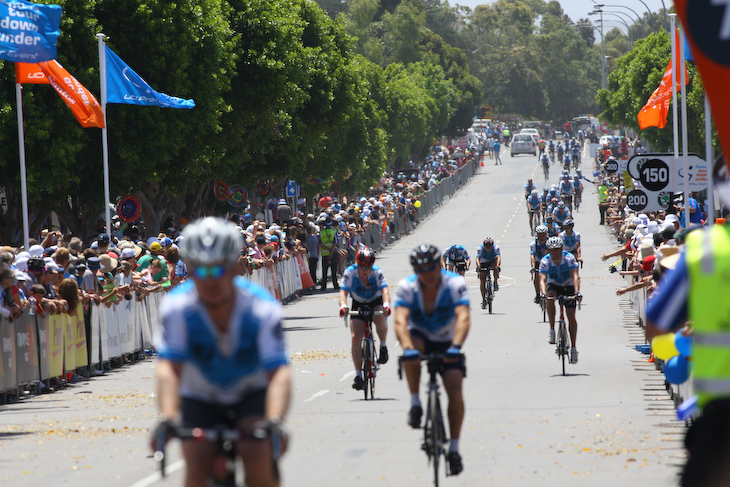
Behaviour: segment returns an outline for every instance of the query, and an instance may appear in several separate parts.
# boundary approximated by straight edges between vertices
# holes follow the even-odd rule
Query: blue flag
[[[196,103],[191,99],[184,99],[157,92],[150,87],[148,83],[135,72],[118,56],[107,46],[105,46],[106,58],[107,103],[114,103],[150,106],[157,106],[165,108],[171,108],[192,109]]]
[[[56,43],[60,33],[59,27],[63,9],[58,5],[35,4],[24,0],[0,0],[0,59],[16,62],[36,63],[53,60],[57,57]]]

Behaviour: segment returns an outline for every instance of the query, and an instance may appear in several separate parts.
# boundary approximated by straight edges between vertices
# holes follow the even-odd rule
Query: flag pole
[[[707,197],[708,201],[708,220],[707,224],[710,226],[714,225],[715,221],[714,181],[713,177],[714,161],[714,157],[712,145],[711,118],[711,109],[709,99],[706,92],[704,97],[705,119],[705,157],[708,168]]]
[[[104,45],[105,34],[101,33],[96,34],[98,40],[100,75],[101,105],[104,121],[104,126],[102,130],[103,165],[104,175],[104,184],[105,200],[104,204],[105,210],[105,218],[107,234],[111,237],[112,233],[110,206],[109,208],[110,198],[110,182],[108,158],[108,140],[106,114],[107,97],[106,74],[106,59]]]
[[[676,63],[677,49],[675,35],[676,29],[675,31],[676,14],[669,14],[670,20],[671,59],[670,63],[672,76],[672,104],[673,126],[673,173],[676,169],[679,161],[679,144],[678,121],[677,96],[676,82],[677,82],[676,68],[677,62]],[[685,208],[687,203],[685,200]]]
[[[683,157],[684,191],[685,219],[685,228],[689,227],[690,214],[689,197],[689,181],[690,183],[688,152],[687,102],[686,97],[686,93],[687,73],[685,67],[685,36],[684,29],[680,27],[679,50],[679,63],[681,86],[681,93],[682,97],[681,102],[682,130],[682,147]]]
[[[29,246],[29,222],[27,190],[26,161],[24,139],[24,130],[22,104],[22,84],[16,82],[16,94],[17,110],[18,130],[19,146],[20,168],[21,190],[22,213],[23,223],[23,235],[24,249],[28,252]]]

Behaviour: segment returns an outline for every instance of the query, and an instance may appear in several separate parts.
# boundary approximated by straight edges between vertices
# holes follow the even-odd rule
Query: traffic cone
[[[482,156],[480,160],[480,166],[483,167],[484,167],[484,157]]]

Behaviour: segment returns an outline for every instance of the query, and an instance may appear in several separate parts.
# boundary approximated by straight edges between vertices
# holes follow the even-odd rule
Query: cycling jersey
[[[533,189],[537,189],[536,188],[534,183],[527,183],[524,185],[524,189],[526,193],[526,194],[530,194]]]
[[[571,270],[579,267],[575,257],[567,251],[563,250],[561,256],[560,264],[556,264],[552,259],[550,255],[547,255],[541,259],[539,267],[539,273],[547,276],[547,284],[552,284],[560,286],[574,286],[575,284],[572,277]]]
[[[548,237],[558,236],[561,230],[560,226],[557,223],[553,222],[546,222],[545,225],[548,229]]]
[[[405,278],[398,283],[394,307],[407,307],[410,312],[407,328],[411,330],[416,330],[422,334],[429,340],[436,342],[449,342],[453,339],[456,323],[454,310],[457,306],[464,305],[469,306],[469,295],[466,281],[463,277],[451,272],[442,270],[441,279],[433,312],[429,316],[423,308],[423,297],[420,282],[415,274]]]
[[[540,244],[537,238],[534,238],[530,244],[530,254],[536,257],[535,258],[536,265],[542,257],[548,254],[547,245],[547,239],[544,244]]]
[[[563,248],[564,250],[572,253],[576,251],[581,240],[580,234],[574,230],[572,235],[567,235],[566,231],[562,231],[559,235],[563,242],[564,247]]]
[[[573,195],[573,187],[571,183],[570,182],[562,181],[560,184],[560,188],[559,188],[561,196],[563,194]]]
[[[544,165],[548,165],[550,161],[547,155],[543,154],[542,158],[541,156],[541,161],[543,164]]]
[[[530,209],[535,210],[539,209],[542,203],[542,201],[539,195],[530,195],[527,199],[528,207],[529,205]]]
[[[554,140],[550,140],[548,146],[548,147],[551,152],[555,150],[555,145],[553,141]]]
[[[562,157],[563,153],[564,153],[564,149],[562,145],[560,144],[558,144],[557,149],[558,154]]]
[[[363,303],[369,303],[382,296],[382,289],[388,287],[385,277],[382,270],[379,266],[374,265],[369,273],[367,280],[369,287],[366,287],[360,278],[357,264],[348,267],[344,272],[341,284],[341,289],[350,293],[354,300]]]
[[[467,250],[464,246],[456,244],[450,247],[445,250],[443,255],[446,257],[449,263],[453,263],[457,261],[464,261],[470,258]]]
[[[568,208],[564,208],[563,207],[562,212],[560,208],[556,208],[553,212],[553,217],[556,223],[562,225],[565,221],[566,220],[570,218],[571,214]]]
[[[549,193],[549,199],[555,198],[559,198],[560,195],[557,189],[553,190],[554,189],[550,189],[548,195]]]
[[[485,246],[483,244],[478,247],[477,252],[477,257],[481,263],[487,263],[495,260],[497,256],[501,255],[499,246],[493,242],[491,251],[487,251]]]
[[[216,404],[227,405],[238,403],[243,397],[260,390],[266,389],[268,385],[267,373],[287,364],[288,358],[285,349],[281,323],[281,308],[276,300],[261,287],[238,276],[234,281],[235,303],[233,308],[229,331],[225,333],[219,331],[214,327],[206,310],[200,301],[194,282],[186,281],[171,291],[164,299],[159,310],[160,326],[155,335],[155,347],[160,357],[183,364],[183,371],[180,377],[180,396]]]
[[[576,177],[572,179],[572,186],[575,191],[579,190],[580,189],[582,184],[581,184],[580,180],[576,175]]]

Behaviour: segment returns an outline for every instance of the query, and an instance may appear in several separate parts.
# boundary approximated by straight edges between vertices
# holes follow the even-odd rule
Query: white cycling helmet
[[[536,196],[538,195],[538,191],[537,189],[533,189],[531,192],[531,194]]]
[[[193,265],[211,265],[220,264],[231,265],[237,262],[243,241],[239,227],[221,218],[207,217],[195,221],[187,225],[181,234],[184,238],[181,247],[181,255],[186,262]]]
[[[548,238],[546,246],[550,250],[559,249],[563,247],[563,242],[561,238],[556,236]]]
[[[544,225],[539,225],[535,230],[536,234],[547,234],[548,232],[548,227]]]

